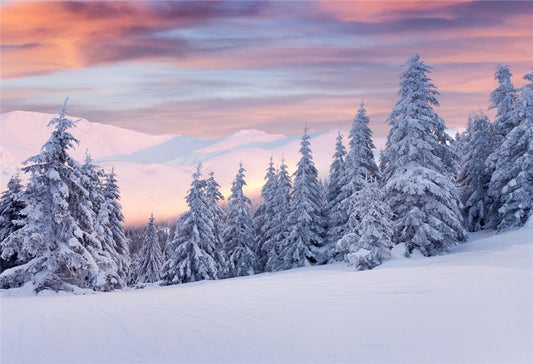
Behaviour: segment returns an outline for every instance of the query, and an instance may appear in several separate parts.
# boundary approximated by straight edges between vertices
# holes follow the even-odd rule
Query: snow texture
[[[449,255],[426,258],[393,259],[370,271],[353,271],[342,263],[217,281],[206,281],[177,286],[84,295],[56,294],[25,297],[24,287],[17,291],[4,291],[1,300],[1,333],[2,363],[32,364],[37,363],[292,363],[528,363],[533,362],[533,259],[532,230],[523,229],[500,234],[474,233],[468,243],[452,249]]]

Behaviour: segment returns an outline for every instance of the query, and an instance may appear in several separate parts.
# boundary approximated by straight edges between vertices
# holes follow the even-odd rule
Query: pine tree
[[[492,103],[488,109],[497,109],[496,117],[494,124],[494,132],[501,137],[496,141],[498,145],[501,144],[507,135],[517,124],[515,112],[515,108],[518,97],[518,94],[511,81],[512,74],[509,67],[505,65],[499,65],[494,75],[495,80],[497,80],[499,85],[490,95],[490,100]]]
[[[96,216],[95,210],[89,192],[86,187],[90,186],[89,176],[84,174],[81,166],[75,161],[73,161],[73,182],[69,191],[68,202],[70,213],[76,221],[83,233],[83,243],[87,246],[94,242],[91,242],[94,229],[94,223]]]
[[[516,106],[518,99],[517,91],[511,81],[512,75],[509,66],[499,65],[494,75],[495,80],[498,82],[498,87],[491,92],[490,98],[491,104],[488,109],[496,109],[496,118],[492,126],[494,134],[491,153],[487,159],[486,165],[491,176],[495,174],[502,145],[506,138],[508,133],[516,126],[518,122]],[[488,213],[488,218],[487,227],[491,229],[497,228],[501,221],[498,210],[501,208],[502,192],[503,185],[496,183],[492,183],[489,190],[489,195],[491,199],[487,207]]]
[[[207,180],[206,181],[206,195],[208,208],[212,217],[211,218],[213,225],[213,232],[215,239],[215,246],[218,253],[217,257],[220,271],[219,277],[223,277],[223,272],[226,266],[225,257],[223,253],[224,251],[222,236],[225,224],[225,213],[218,203],[225,198],[220,191],[220,186],[214,177],[214,172],[210,172]]]
[[[39,154],[28,159],[22,171],[32,174],[27,189],[26,207],[21,211],[25,215],[24,226],[8,236],[2,243],[2,253],[4,260],[16,254],[22,265],[3,272],[0,276],[0,286],[4,288],[18,287],[30,281],[36,292],[45,289],[72,291],[75,287],[91,288],[98,272],[98,268],[91,253],[83,244],[83,233],[70,211],[68,201],[73,183],[77,182],[76,164],[68,153],[78,142],[69,132],[75,123],[66,118],[66,102],[58,116],[50,121],[49,125],[55,128]]]
[[[524,76],[525,80],[529,81],[523,88],[517,104],[517,116],[520,123],[508,133],[506,139],[497,150],[495,167],[489,185],[489,194],[493,197],[498,208],[498,230],[504,230],[524,225],[531,214],[533,209],[533,72]]]
[[[178,219],[177,225],[173,241],[169,245],[168,259],[165,263],[163,269],[163,278],[167,284],[174,284],[205,280],[219,279],[220,269],[219,263],[221,259],[216,249],[213,223],[205,192],[206,181],[201,178],[201,166],[199,165],[191,183],[191,187],[188,192],[186,198],[189,210]]]
[[[385,195],[376,180],[365,181],[361,190],[357,193],[358,197],[354,204],[352,213],[361,219],[357,226],[357,231],[350,231],[341,239],[341,243],[349,244],[349,250],[346,256],[346,260],[350,266],[354,266],[358,270],[364,270],[371,269],[379,265],[384,261],[390,258],[390,250],[392,247],[392,212],[385,199]]]
[[[100,287],[101,279],[100,279],[106,270],[110,257],[108,253],[104,252],[102,243],[95,234],[95,227],[97,214],[99,206],[103,198],[99,186],[100,188],[98,177],[98,168],[93,162],[88,154],[85,163],[82,167],[75,161],[73,161],[73,182],[69,189],[70,193],[67,199],[70,213],[81,230],[81,242],[88,250],[95,260],[99,268],[99,272],[97,277],[94,282],[93,287],[98,290],[110,290],[114,288],[121,288],[116,286]]]
[[[457,154],[456,155],[460,156],[462,155],[462,151],[465,143],[464,140],[466,132],[467,131],[462,132],[464,133],[456,132],[454,139],[451,142],[451,146],[453,151]]]
[[[459,187],[465,220],[465,225],[468,230],[473,232],[485,228],[489,218],[489,213],[487,210],[490,203],[487,191],[489,182],[491,177],[489,171],[485,165],[487,159],[491,152],[493,139],[491,125],[487,116],[480,113],[470,115],[467,129],[465,133],[461,138],[461,145],[462,143],[460,166],[456,182],[457,186]]]
[[[347,212],[348,216],[347,222],[345,224],[343,230],[343,236],[336,242],[335,249],[335,259],[338,261],[344,261],[348,262],[347,257],[351,250],[353,245],[358,243],[360,237],[359,233],[360,227],[359,225],[363,215],[364,216],[365,211],[357,208],[362,205],[358,204],[362,190],[361,189],[353,193],[353,203],[350,211]]]
[[[94,161],[91,156],[87,153],[85,161],[81,168],[81,173],[82,177],[80,183],[87,192],[88,194],[88,198],[91,203],[93,211],[97,215],[105,199],[103,193],[104,187],[103,182],[106,178],[105,171],[101,167],[94,163]]]
[[[24,219],[24,215],[22,212],[26,206],[26,203],[24,197],[24,188],[18,173],[11,177],[7,186],[7,190],[3,192],[0,198],[0,273],[9,268],[13,267],[18,264],[16,252],[11,256],[2,259],[3,252],[2,243],[5,239],[23,226]]]
[[[135,264],[136,268],[136,272],[135,283],[152,283],[158,281],[160,278],[163,262],[161,247],[159,242],[157,229],[154,223],[153,213],[150,217],[148,225],[144,233],[144,243],[138,255],[138,259]]]
[[[339,131],[336,141],[335,152],[333,156],[333,161],[330,167],[326,196],[327,204],[326,210],[327,222],[327,227],[326,240],[328,248],[327,256],[331,258],[334,254],[335,244],[341,237],[342,230],[347,219],[347,213],[341,208],[342,196],[343,177],[345,173],[345,161],[346,151],[343,142],[342,134]]]
[[[344,215],[344,221],[339,221],[337,229],[337,237],[340,238],[348,231],[352,231],[356,228],[355,226],[361,217],[351,213],[358,197],[358,193],[364,184],[366,179],[380,179],[379,167],[376,164],[372,150],[375,149],[372,139],[372,133],[368,125],[370,121],[364,103],[362,103],[355,117],[349,136],[349,143],[350,149],[347,155],[345,164],[344,173],[342,177],[342,184],[340,208]],[[342,260],[347,252],[347,246],[342,243],[336,242],[335,249],[336,253],[335,260]]]
[[[289,226],[288,221],[290,213],[290,197],[292,186],[291,178],[288,172],[286,162],[283,159],[275,179],[276,183],[274,191],[274,198],[272,202],[272,222],[270,228],[265,234],[269,237],[263,244],[263,250],[267,255],[267,261],[265,266],[265,270],[270,272],[284,269],[284,261],[280,255],[283,246],[289,234]]]
[[[84,222],[87,226],[90,221],[90,225],[86,227],[86,231],[89,231],[94,239],[98,241],[100,245],[99,249],[103,250],[102,241],[106,238],[99,235],[103,228],[103,227],[97,225],[102,222],[99,220],[101,208],[105,201],[104,192],[104,182],[106,175],[102,168],[95,164],[91,156],[87,153],[85,161],[81,168],[81,173],[80,184],[86,193],[85,194],[86,199],[90,204],[91,211],[80,215],[78,219],[82,219],[84,215],[89,217],[87,221]],[[77,203],[77,201],[71,201],[71,203]]]
[[[301,157],[294,175],[294,186],[291,198],[291,210],[288,220],[290,231],[280,251],[280,256],[283,261],[282,269],[286,269],[324,262],[323,240],[325,233],[325,220],[322,213],[321,198],[321,187],[318,178],[318,172],[313,161],[307,126],[301,142],[300,152]]]
[[[274,227],[274,205],[276,197],[277,175],[272,156],[270,160],[265,177],[265,183],[262,188],[261,195],[263,202],[255,209],[253,222],[255,231],[256,241],[255,245],[256,249],[257,263],[257,268],[258,272],[264,271],[268,259],[269,251],[273,247],[264,244],[272,240],[271,234]]]
[[[101,269],[96,286],[96,289],[105,291],[118,288],[124,288],[127,284],[129,274],[130,256],[128,243],[123,226],[124,217],[122,213],[120,202],[120,194],[114,169],[109,174],[105,175],[105,180],[102,191],[103,199],[96,218],[95,229],[95,236],[100,242],[102,247],[102,251],[99,255],[99,264]]]
[[[445,124],[441,117],[432,108],[439,105],[437,98],[438,91],[427,75],[431,70],[416,54],[408,60],[406,70],[400,75],[400,98],[389,118],[391,129],[388,136],[387,145],[382,157],[387,197],[395,217],[394,224],[394,243],[405,243],[408,254],[417,248],[424,256],[430,256],[445,252],[450,248],[466,238],[462,225],[462,219],[459,208],[460,204],[457,191],[451,179],[455,173],[457,156],[448,145],[450,138],[445,132]]]
[[[228,209],[226,227],[223,234],[223,238],[225,250],[228,261],[228,268],[230,277],[242,276],[254,274],[257,259],[253,249],[254,239],[253,223],[250,211],[251,201],[243,194],[243,188],[246,184],[244,177],[245,170],[241,162],[237,175],[232,183],[231,194],[228,200]]]

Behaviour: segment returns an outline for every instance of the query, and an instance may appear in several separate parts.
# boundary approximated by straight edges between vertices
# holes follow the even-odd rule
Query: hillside
[[[72,120],[79,120],[73,133],[81,142],[72,155],[82,162],[87,151],[106,169],[115,168],[121,189],[123,210],[128,223],[144,223],[152,211],[158,219],[174,217],[186,208],[183,198],[189,186],[191,175],[198,162],[202,162],[205,172],[214,171],[225,195],[229,195],[229,189],[239,163],[243,162],[247,170],[246,179],[248,184],[246,192],[253,198],[258,196],[262,184],[266,166],[271,156],[278,161],[284,156],[292,173],[298,159],[299,137],[289,137],[282,135],[273,135],[254,129],[242,130],[220,139],[208,140],[181,135],[151,135],[89,121],[72,116]],[[26,158],[37,153],[50,134],[47,123],[54,115],[31,112],[17,111],[0,115],[0,190],[4,189],[9,178]],[[312,145],[315,161],[322,177],[327,177],[337,131],[312,133]],[[384,145],[384,139],[376,138],[378,149]]]
[[[430,258],[396,258],[371,271],[355,272],[340,264],[217,281],[208,281],[169,287],[155,287],[142,290],[94,294],[85,296],[59,295],[31,297],[3,297],[1,303],[2,362],[15,363],[241,363],[531,363],[533,359],[533,230],[529,228],[496,235],[486,233],[474,234],[469,242],[457,248],[449,255]]]

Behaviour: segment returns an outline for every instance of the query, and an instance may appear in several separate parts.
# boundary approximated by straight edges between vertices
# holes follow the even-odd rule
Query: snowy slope
[[[254,129],[243,130],[220,139],[208,140],[180,135],[149,135],[81,119],[72,133],[82,142],[73,155],[82,161],[87,149],[106,169],[115,168],[122,194],[122,203],[127,221],[131,223],[144,222],[152,211],[158,220],[173,217],[185,210],[184,196],[189,186],[191,175],[197,163],[202,162],[206,172],[213,170],[224,192],[228,196],[231,183],[241,160],[247,170],[248,187],[245,192],[253,198],[258,196],[270,155],[279,161],[284,155],[292,173],[298,159],[299,137],[288,137],[281,135],[273,135]],[[54,115],[17,111],[0,115],[0,190],[4,189],[9,178],[26,158],[37,153],[50,134],[46,125]],[[322,177],[327,177],[337,131],[314,133],[311,140],[315,160]],[[384,139],[376,141],[377,147],[384,145]]]
[[[201,282],[177,286],[79,296],[64,295],[29,297],[2,297],[1,302],[2,363],[327,363],[533,363],[533,229],[523,229],[499,235],[475,235],[471,241],[445,256],[393,260],[372,271],[353,272],[341,265],[304,268],[290,271],[219,281]]]
[[[150,135],[99,123],[92,122],[72,116],[71,119],[77,121],[73,134],[81,143],[72,154],[77,158],[83,160],[87,149],[94,158],[101,158],[105,156],[112,155],[131,153],[139,149],[159,144],[171,138],[175,135]],[[15,111],[0,115],[0,146],[7,151],[15,158],[21,161],[36,153],[48,138],[51,130],[47,127],[48,122],[56,115],[32,112]]]

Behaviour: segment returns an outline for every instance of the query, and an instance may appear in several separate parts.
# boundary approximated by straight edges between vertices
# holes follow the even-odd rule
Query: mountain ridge
[[[266,167],[271,156],[278,164],[284,157],[292,174],[299,157],[299,137],[268,133],[257,129],[243,129],[224,137],[210,140],[178,134],[152,135],[68,115],[71,119],[77,121],[76,126],[72,131],[73,135],[80,140],[80,145],[71,152],[74,157],[82,163],[87,151],[106,170],[115,169],[122,194],[122,203],[127,223],[140,223],[145,221],[151,212],[159,219],[174,218],[186,209],[184,198],[197,163],[202,162],[204,173],[215,171],[215,177],[222,187],[222,192],[227,198],[231,183],[241,161],[247,170],[246,179],[248,185],[245,191],[253,199],[257,200],[262,185]],[[19,111],[0,114],[0,190],[5,190],[8,180],[28,157],[37,154],[51,132],[46,125],[56,115],[43,113]],[[334,148],[337,131],[318,131],[310,134],[315,161],[322,178],[326,178]],[[382,137],[378,145],[385,143]]]

